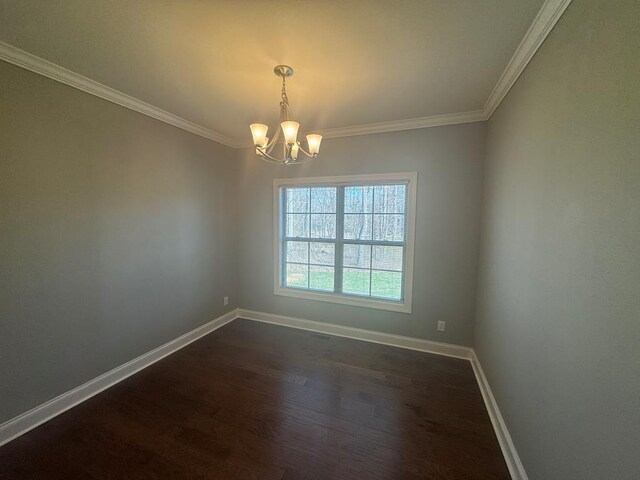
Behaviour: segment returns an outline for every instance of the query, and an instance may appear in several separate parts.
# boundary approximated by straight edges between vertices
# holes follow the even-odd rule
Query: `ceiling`
[[[249,123],[277,124],[280,81],[271,71],[277,63],[292,65],[296,74],[287,82],[291,118],[299,121],[305,131],[330,129],[481,110],[542,5],[544,0],[276,0],[205,1],[201,0],[0,0],[0,40],[241,143],[250,141]]]

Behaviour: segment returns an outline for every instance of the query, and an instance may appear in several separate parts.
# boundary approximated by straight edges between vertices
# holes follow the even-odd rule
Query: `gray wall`
[[[636,0],[617,1],[574,0],[551,34],[489,122],[479,296],[475,346],[530,480],[631,480],[640,478],[640,55],[640,3]]]
[[[249,149],[237,152],[0,61],[0,423],[239,306],[264,311],[475,347],[531,480],[637,479],[640,436],[640,99],[640,32],[638,0],[575,0],[489,122],[323,141],[321,158],[309,165],[287,169],[264,164]],[[419,171],[413,314],[403,314],[272,295],[272,178],[378,172]],[[485,141],[487,149],[482,219],[480,209]],[[477,294],[478,231],[483,231]],[[436,332],[437,320],[447,320],[447,332]],[[231,297],[229,308],[221,305],[224,294]]]
[[[232,150],[22,69],[0,62],[0,366],[0,423],[215,318],[236,306],[236,238],[233,182],[238,178]],[[232,304],[223,308],[222,296],[230,295]]]
[[[485,123],[470,124],[354,137],[323,140],[320,157],[311,163],[294,167],[280,167],[265,163],[250,149],[241,151],[240,222],[240,254],[241,304],[244,308],[355,327],[465,345],[471,345],[475,307],[481,192],[482,160],[484,155]],[[342,175],[364,173],[418,171],[416,236],[414,274],[413,314],[405,314],[273,295],[273,236],[272,179],[294,176]],[[444,333],[436,331],[437,320],[447,321],[447,329]]]

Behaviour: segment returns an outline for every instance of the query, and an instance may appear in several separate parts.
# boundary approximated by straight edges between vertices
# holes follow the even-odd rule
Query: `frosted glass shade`
[[[299,146],[296,142],[291,148],[291,156],[293,159],[297,159],[299,151]]]
[[[286,144],[291,145],[296,144],[297,135],[299,124],[298,122],[290,121],[286,121],[281,123],[281,125],[285,139]]]
[[[320,144],[322,139],[322,136],[318,134],[310,134],[306,136],[308,144],[309,152],[310,154],[314,155],[319,153]]]
[[[253,138],[254,145],[258,147],[262,147],[265,143],[265,141],[268,129],[268,126],[263,124],[251,124],[250,127]]]

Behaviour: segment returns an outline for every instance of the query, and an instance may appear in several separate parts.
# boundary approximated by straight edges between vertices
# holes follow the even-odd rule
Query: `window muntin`
[[[276,186],[278,246],[276,293],[294,296],[298,293],[321,294],[322,298],[332,302],[337,297],[367,302],[378,301],[404,305],[399,311],[410,311],[410,294],[407,289],[409,254],[409,224],[410,176],[416,174],[408,174],[406,179],[385,179],[356,182],[327,182],[310,180],[304,185],[289,184],[283,179],[284,185]]]

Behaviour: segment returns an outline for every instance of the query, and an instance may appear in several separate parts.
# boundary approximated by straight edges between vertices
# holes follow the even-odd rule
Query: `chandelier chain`
[[[288,97],[286,91],[286,77],[282,75],[282,81],[281,100],[280,104],[281,110],[281,121],[288,121],[288,112],[289,102]]]

